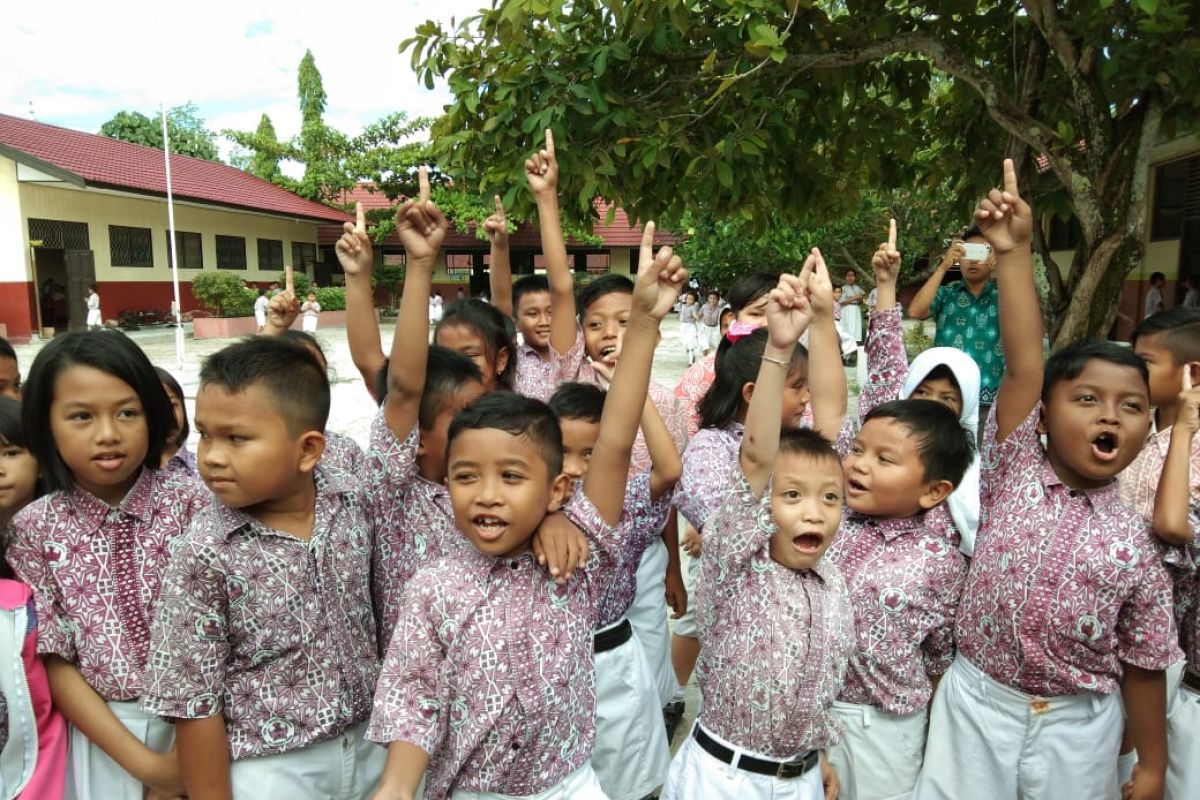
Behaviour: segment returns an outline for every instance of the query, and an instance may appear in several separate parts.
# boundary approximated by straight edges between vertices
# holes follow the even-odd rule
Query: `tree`
[[[280,159],[277,136],[273,125],[269,116],[264,113],[256,130],[255,135],[258,141],[263,142],[265,146],[254,153],[250,158],[247,171],[256,176],[265,180],[276,182],[281,175],[279,164]]]
[[[449,29],[427,21],[404,43],[421,80],[444,76],[456,100],[433,127],[436,158],[455,178],[487,190],[514,184],[521,167],[519,158],[549,126],[560,143],[565,212],[584,220],[598,194],[634,212],[676,219],[697,208],[765,230],[772,214],[794,223],[805,214],[834,218],[855,206],[865,187],[936,187],[949,179],[974,196],[999,180],[999,158],[1006,154],[1017,158],[1028,194],[1078,217],[1083,240],[1065,277],[1051,270],[1050,314],[1057,343],[1108,329],[1122,280],[1142,258],[1149,154],[1161,135],[1194,128],[1200,119],[1200,6],[1192,0],[1102,0],[1065,4],[1044,0],[941,0],[871,3],[860,0],[641,0],[504,0]],[[913,158],[923,148],[940,154],[932,161]],[[1040,157],[1048,168],[1042,174],[1031,168]]]
[[[195,104],[190,102],[167,110],[167,123],[171,152],[216,162],[220,161],[214,133],[206,129]],[[163,141],[161,119],[157,112],[147,116],[138,111],[120,111],[101,126],[99,133],[103,136],[162,150],[164,145]]]

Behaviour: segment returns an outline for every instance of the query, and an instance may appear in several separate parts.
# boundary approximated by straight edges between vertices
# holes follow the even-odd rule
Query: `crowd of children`
[[[374,253],[361,209],[335,247],[346,276],[350,351],[378,408],[367,450],[327,428],[331,399],[324,354],[311,333],[288,330],[297,314],[317,314],[289,285],[261,308],[260,333],[206,358],[190,422],[179,383],[118,331],[62,334],[40,350],[23,384],[12,348],[0,343],[0,800],[234,798],[749,800],[753,798],[1191,800],[1200,797],[1200,543],[1200,310],[1176,308],[1146,318],[1128,349],[1101,341],[1072,344],[1045,358],[1030,246],[1033,217],[1007,161],[1002,185],[981,202],[974,222],[994,254],[1005,370],[991,410],[980,420],[980,369],[962,351],[938,346],[907,362],[896,285],[901,260],[894,221],[873,259],[877,298],[866,323],[867,378],[852,425],[837,314],[859,324],[861,290],[849,279],[839,302],[819,249],[793,275],[742,275],[727,291],[731,321],[691,295],[682,306],[690,367],[674,392],[649,379],[661,321],[675,305],[688,274],[669,246],[654,252],[654,223],[645,224],[635,280],[605,275],[575,291],[558,214],[558,161],[551,135],[524,166],[538,212],[547,276],[511,280],[503,205],[483,226],[491,244],[492,304],[464,298],[432,318],[432,275],[448,225],[420,171],[421,194],[400,206],[396,227],[408,257],[400,313],[389,355],[371,315]],[[670,745],[693,676],[702,699],[672,759]]]

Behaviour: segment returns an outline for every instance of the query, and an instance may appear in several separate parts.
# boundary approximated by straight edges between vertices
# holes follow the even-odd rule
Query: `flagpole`
[[[184,363],[184,334],[182,326],[180,296],[179,275],[178,270],[179,266],[176,239],[173,200],[171,180],[170,147],[165,103],[160,102],[160,110],[163,138],[168,219],[169,247],[170,252],[173,289],[173,313],[175,325],[176,368],[182,370]]]

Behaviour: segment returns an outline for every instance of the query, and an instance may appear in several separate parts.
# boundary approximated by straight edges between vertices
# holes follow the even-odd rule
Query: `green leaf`
[[[607,68],[608,52],[608,48],[603,48],[598,51],[593,62],[593,71],[596,78],[602,77]]]
[[[1159,4],[1158,0],[1136,0],[1139,8],[1148,15],[1152,16],[1156,14]]]
[[[719,183],[726,188],[733,189],[733,170],[727,161],[719,161],[716,165],[716,172]]]

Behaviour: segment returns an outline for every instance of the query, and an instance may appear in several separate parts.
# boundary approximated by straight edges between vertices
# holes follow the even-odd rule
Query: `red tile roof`
[[[594,245],[576,240],[568,240],[567,245],[573,248],[613,248],[636,247],[640,245],[642,228],[631,224],[625,211],[617,207],[611,226],[605,222],[609,206],[603,200],[596,200],[596,207],[599,218],[592,231],[603,240],[602,244]],[[367,211],[400,205],[404,198],[398,198],[395,203],[389,202],[386,195],[367,184],[361,184],[354,189],[340,194],[339,201],[348,204],[361,201]],[[473,227],[466,233],[452,227],[445,240],[443,250],[484,249],[488,247],[486,241],[476,237]],[[537,229],[532,225],[520,225],[510,235],[510,247],[541,250],[541,241]],[[318,232],[320,245],[333,245],[341,235],[341,226],[322,226]],[[682,238],[668,231],[658,230],[655,235],[655,245],[677,244]],[[394,233],[384,242],[385,246],[400,247],[399,239]]]
[[[86,186],[109,188],[161,196],[166,194],[164,157],[161,150],[12,116],[0,114],[0,152],[19,160],[23,154],[76,178]],[[232,167],[182,155],[171,155],[172,189],[175,197],[203,203],[325,222],[341,222],[351,218],[347,214],[298,196],[280,187]],[[42,168],[35,161],[31,166]]]

